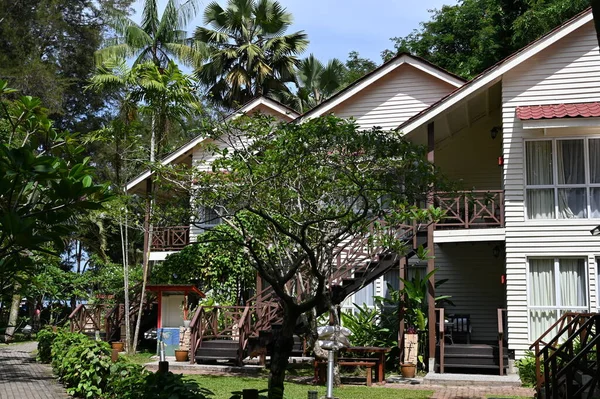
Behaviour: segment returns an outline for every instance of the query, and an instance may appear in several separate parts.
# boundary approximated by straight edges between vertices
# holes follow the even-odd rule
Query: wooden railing
[[[504,219],[505,214],[504,209],[504,192],[501,190],[492,190],[488,191],[478,190],[465,192],[449,193],[435,193],[435,206],[439,207],[447,213],[441,221],[436,224],[436,229],[451,228],[481,228],[504,227],[505,224]]]
[[[153,227],[151,243],[151,251],[169,251],[182,249],[190,243],[189,239],[190,227],[189,225],[185,226],[159,227]]]
[[[195,361],[195,354],[204,340],[222,339],[237,340],[239,344],[237,361],[240,365],[249,339],[252,335],[253,330],[252,323],[252,311],[257,307],[248,305],[246,306],[222,306],[200,307],[194,316],[190,324],[191,333],[190,354],[190,361],[193,365]]]
[[[595,314],[588,317],[582,317],[577,320],[573,319],[571,323],[578,326],[580,321],[586,320],[576,330],[571,332],[567,339],[561,343],[559,347],[553,349],[549,346],[544,347],[540,354],[543,358],[544,374],[544,397],[551,398],[582,398],[585,391],[589,388],[588,398],[598,397],[594,394],[600,378],[598,374],[598,355],[600,355],[600,314]],[[538,397],[542,396],[538,389]]]
[[[439,314],[438,323],[438,335],[437,339],[439,343],[439,368],[440,366],[439,372],[444,373],[445,349],[445,315],[444,308],[436,308],[435,311]]]
[[[508,310],[499,308],[497,311],[498,333],[499,363],[499,374],[501,377],[504,373],[504,352],[505,330],[505,315]]]
[[[104,319],[103,315],[106,308],[102,305],[90,305],[80,304],[74,309],[68,317],[70,324],[70,331],[72,332],[91,333],[97,331],[103,331],[103,323]]]
[[[565,353],[565,346],[572,354],[573,342],[583,331],[587,336],[588,332],[587,329],[581,329],[591,320],[600,316],[596,313],[580,313],[568,312],[564,314],[550,327],[530,346],[530,350],[534,350],[536,371],[536,389],[540,398],[542,388],[553,382],[549,378],[557,375],[552,372],[552,368],[555,372],[558,365],[556,359]],[[549,357],[555,353],[559,353],[559,355]],[[545,368],[542,374],[542,364]],[[550,398],[547,391],[545,396]]]

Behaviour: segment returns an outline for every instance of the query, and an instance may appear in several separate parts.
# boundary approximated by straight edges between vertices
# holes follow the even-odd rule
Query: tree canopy
[[[196,69],[196,75],[201,83],[205,86],[212,101],[230,109],[239,107],[257,95],[266,95],[274,91],[288,91],[286,84],[294,81],[294,68],[300,64],[297,55],[303,52],[308,44],[307,35],[302,31],[286,34],[292,22],[292,17],[279,2],[270,0],[229,0],[225,8],[215,2],[209,3],[204,13],[204,23],[209,27],[197,27],[194,38],[208,47],[208,59]]]
[[[520,0],[461,0],[455,5],[444,5],[441,9],[433,10],[430,20],[421,24],[421,29],[415,30],[405,37],[396,37],[391,39],[395,49],[382,51],[382,59],[387,60],[397,53],[405,51],[422,57],[439,66],[466,78],[471,78],[501,60],[588,7],[590,2],[586,0],[544,0],[540,1]]]
[[[377,222],[385,219],[390,223],[402,223],[412,220],[425,224],[438,214],[435,209],[421,210],[410,205],[424,199],[432,184],[441,187],[441,181],[433,166],[426,161],[425,150],[403,139],[398,133],[379,130],[360,131],[355,123],[330,116],[314,119],[302,124],[282,124],[274,126],[274,121],[266,117],[238,118],[211,131],[210,136],[218,145],[213,149],[218,158],[210,164],[213,173],[191,171],[187,178],[197,203],[214,208],[229,229],[215,232],[222,241],[229,241],[247,253],[249,263],[274,290],[282,304],[284,314],[282,335],[275,339],[271,369],[269,398],[280,398],[283,390],[283,377],[293,341],[292,335],[299,317],[319,306],[326,309],[333,302],[327,284],[336,264],[337,252],[353,238],[367,235],[377,242],[383,242],[392,230]],[[286,285],[299,276],[310,282],[310,288],[301,296],[287,289]],[[387,240],[385,248],[393,248],[400,254],[407,250],[404,241]]]

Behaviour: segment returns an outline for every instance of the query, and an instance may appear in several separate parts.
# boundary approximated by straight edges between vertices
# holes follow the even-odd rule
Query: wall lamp
[[[591,235],[596,236],[600,236],[600,225],[598,226],[597,226],[591,230],[590,231]]]

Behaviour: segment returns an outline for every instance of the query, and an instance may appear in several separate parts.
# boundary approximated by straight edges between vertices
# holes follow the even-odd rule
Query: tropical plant
[[[355,308],[353,312],[341,312],[341,317],[342,325],[350,330],[352,333],[349,338],[351,343],[356,346],[392,347],[396,345],[395,337],[391,337],[390,330],[387,326],[382,325],[381,320],[381,312],[377,307],[371,308],[364,304],[361,306],[354,304]]]
[[[204,23],[209,27],[198,27],[195,32],[195,39],[207,45],[208,51],[206,62],[198,66],[195,73],[201,83],[205,86],[212,101],[230,109],[236,108],[256,96],[269,94],[274,91],[281,92],[290,91],[285,84],[294,82],[295,68],[300,64],[297,55],[304,51],[308,44],[307,36],[302,31],[286,34],[287,29],[291,26],[292,17],[279,2],[270,0],[229,0],[225,9],[215,2],[209,4],[204,13]]]
[[[104,62],[135,57],[134,66],[149,61],[159,68],[165,68],[169,62],[175,59],[189,66],[195,65],[201,62],[203,55],[202,46],[189,38],[185,30],[186,24],[196,16],[199,0],[187,0],[180,4],[178,0],[168,0],[163,15],[159,17],[157,0],[144,0],[141,25],[136,23],[125,12],[112,8],[108,9],[107,23],[116,32],[116,37],[106,40],[103,48],[96,52],[97,64],[101,66]]]
[[[524,357],[520,359],[515,362],[516,368],[517,366],[519,376],[523,385],[527,387],[534,387],[537,381],[536,374],[536,359],[535,354],[531,351],[526,351]],[[543,373],[543,364],[541,370]]]
[[[345,75],[345,67],[339,60],[334,58],[324,65],[312,54],[301,61],[296,73],[296,83],[298,87],[296,93],[291,93],[287,90],[280,93],[274,93],[282,102],[290,106],[300,112],[305,112],[319,104],[335,93],[342,85],[342,80]]]

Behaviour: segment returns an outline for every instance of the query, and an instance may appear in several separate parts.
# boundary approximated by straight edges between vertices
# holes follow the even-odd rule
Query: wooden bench
[[[377,359],[365,358],[339,358],[337,362],[338,366],[345,366],[366,367],[366,385],[371,387],[372,383],[372,369],[377,366],[378,362]],[[322,366],[327,365],[327,360],[321,360],[315,359],[314,364],[315,380],[319,383],[323,383],[325,382],[323,377],[324,373],[321,373]]]

